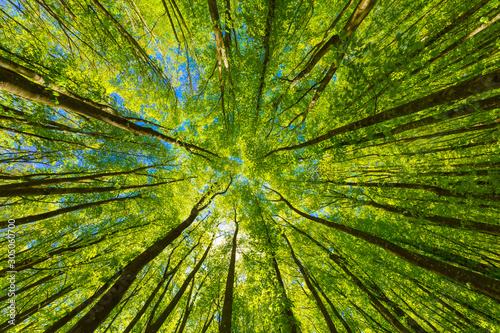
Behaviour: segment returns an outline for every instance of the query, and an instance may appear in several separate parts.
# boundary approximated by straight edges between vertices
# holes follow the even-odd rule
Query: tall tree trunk
[[[356,31],[359,26],[367,15],[368,15],[375,4],[377,0],[361,0],[358,4],[353,13],[348,20],[342,31],[346,38],[350,37],[351,34]],[[329,51],[331,47],[337,47],[343,42],[338,35],[335,35],[329,39],[308,62],[306,66],[294,79],[291,84],[291,87],[295,86],[300,80],[308,76],[312,70],[325,54]]]
[[[133,170],[128,171],[114,172],[95,174],[91,174],[83,176],[76,177],[60,178],[56,178],[37,180],[31,180],[23,182],[0,185],[0,190],[15,189],[25,189],[36,188],[44,186],[52,185],[67,184],[79,183],[90,180],[95,180],[103,178],[110,177],[125,175],[131,174],[140,171],[160,166],[161,165],[152,165],[154,166],[149,166],[137,168]]]
[[[262,212],[260,205],[258,205],[260,214],[266,231],[266,241],[270,248],[271,263],[275,272],[276,279],[278,283],[278,290],[281,295],[284,308],[283,313],[285,321],[286,328],[286,332],[295,333],[300,332],[299,323],[295,317],[292,310],[293,304],[291,300],[288,297],[285,286],[279,266],[276,257],[276,253],[273,247],[268,226],[261,212]]]
[[[52,211],[40,214],[28,216],[22,218],[16,219],[16,225],[21,225],[39,221],[54,217],[60,215],[71,212],[92,207],[100,206],[100,205],[128,200],[129,199],[141,198],[141,194],[129,197],[117,198],[100,201],[82,204],[74,206],[62,208]],[[8,221],[4,221],[0,224],[6,226],[8,225]]]
[[[352,33],[354,33],[365,18],[371,11],[375,5],[377,0],[361,0],[358,4],[353,13],[346,24],[341,34],[345,35],[346,39],[349,38]],[[338,62],[333,62],[325,75],[319,82],[316,89],[313,97],[306,110],[305,115],[313,108],[315,104],[319,99],[321,94],[326,88],[329,83],[335,74],[335,73],[339,66]],[[336,36],[337,37],[333,43],[334,47],[343,43],[340,38]],[[345,52],[342,52],[338,58],[339,58],[341,62],[345,55]]]
[[[388,297],[386,295],[378,285],[374,283],[370,283],[370,287],[374,290],[380,300],[389,305],[397,316],[401,319],[406,321],[407,325],[415,332],[420,333],[427,333],[427,331],[421,326],[410,316],[396,303]]]
[[[50,275],[48,275],[35,282],[25,286],[16,291],[16,294],[19,295],[35,287],[43,284],[53,279],[58,276],[62,275],[63,273],[62,271],[58,271],[60,272]],[[8,292],[5,296],[1,297],[0,298],[0,302],[4,302],[5,300],[9,299]]]
[[[215,317],[215,313],[214,313],[209,317],[211,318],[208,318],[204,324],[204,326],[202,328],[201,333],[206,333],[206,332],[210,326],[210,325]]]
[[[342,134],[408,115],[439,105],[476,95],[481,93],[500,88],[500,68],[488,74],[480,75],[450,87],[441,90],[402,105],[379,113],[329,131],[325,134],[315,138],[299,144],[280,148],[273,150],[263,157],[267,157],[277,152],[282,151],[294,150],[314,145]]]
[[[433,293],[423,286],[422,284],[415,280],[413,280],[413,281],[416,286],[427,294],[432,296],[442,305],[449,311],[454,314],[457,318],[461,319],[461,320],[468,325],[465,326],[469,327],[473,327],[478,330],[482,328],[478,326],[470,320],[470,319],[466,317],[459,311],[454,307],[451,306],[443,300],[438,296]]]
[[[257,102],[255,120],[257,122],[261,105],[261,101],[265,80],[265,76],[267,68],[268,63],[270,59],[270,45],[271,29],[272,21],[274,20],[275,4],[275,0],[270,0],[269,3],[267,16],[266,21],[266,26],[265,30],[263,43],[264,49],[264,55],[262,69],[259,81],[259,85],[257,95]]]
[[[423,184],[411,183],[400,183],[388,182],[384,183],[378,182],[340,182],[326,181],[329,183],[342,186],[369,187],[373,187],[385,189],[386,188],[402,188],[409,189],[422,190],[430,192],[435,194],[439,196],[444,196],[455,197],[463,199],[468,199],[468,197],[484,200],[492,200],[496,201],[500,200],[487,194],[481,195],[469,193],[465,194],[456,193],[456,192],[436,186]]]
[[[233,238],[232,243],[232,247],[230,263],[227,277],[226,282],[226,286],[224,298],[221,321],[219,329],[219,333],[231,333],[232,316],[233,304],[233,294],[235,274],[236,257],[237,243],[238,225],[236,221],[236,227]],[[236,218],[236,211],[235,213],[235,220]]]
[[[492,110],[496,109],[500,107],[500,96],[494,96],[486,99],[473,102],[473,105],[460,105],[453,109],[436,116],[429,116],[404,124],[390,130],[391,135],[395,135],[419,128],[449,120],[455,118],[480,112]],[[357,145],[358,144],[367,142],[378,139],[387,138],[386,133],[379,132],[367,137],[354,141],[344,141],[339,144],[341,146]]]
[[[192,294],[194,286],[194,281],[193,283],[187,300],[183,318],[179,328],[177,332],[175,333],[183,333],[192,310],[195,305],[195,301],[197,298],[199,293],[202,288],[205,281],[208,276],[208,273],[200,283],[194,296],[192,296]],[[195,299],[192,302],[191,299]]]
[[[215,156],[217,155],[209,151],[192,144],[185,143],[179,140],[165,135],[153,129],[138,125],[118,115],[110,113],[106,110],[99,108],[94,105],[64,93],[60,93],[33,82],[16,73],[2,67],[0,67],[0,90],[13,94],[27,100],[41,103],[56,108],[60,108],[77,114],[82,116],[91,118],[108,124],[134,134],[147,136],[184,148],[189,151],[192,149]]]
[[[331,333],[336,333],[338,332],[328,312],[314,286],[313,286],[308,273],[300,261],[296,256],[294,251],[290,243],[284,233],[283,236],[289,247],[291,252],[292,257],[294,261],[298,267],[302,275],[307,286],[314,298],[318,307],[320,310],[323,316],[328,328]]]
[[[151,67],[156,75],[162,78],[172,92],[173,88],[169,79],[160,67],[157,66],[156,63],[151,60],[149,55],[146,52],[139,44],[134,37],[125,30],[125,29],[109,11],[96,0],[90,0],[98,9],[102,13],[110,20],[125,40],[127,40],[134,51],[135,56],[141,61],[148,66]]]
[[[408,250],[382,238],[351,227],[322,219],[305,213],[297,209],[293,206],[279,193],[275,192],[287,206],[299,215],[307,219],[348,234],[378,246],[413,265],[417,266],[461,284],[469,286],[473,290],[480,292],[500,301],[500,282],[496,280],[440,261]]]
[[[127,326],[123,333],[127,333],[131,331],[147,310],[149,306],[153,301],[156,295],[164,284],[168,277],[169,279],[164,288],[164,290],[154,308],[149,319],[153,319],[156,306],[160,303],[168,289],[169,284],[180,267],[189,254],[197,247],[199,243],[198,243],[190,249],[173,269],[169,271],[170,263],[174,252],[176,248],[173,249],[169,256],[161,281],[157,285],[151,294],[141,308],[136,314],[132,320]]]
[[[339,266],[352,280],[357,287],[366,294],[369,299],[370,299],[371,303],[378,311],[398,332],[403,333],[410,333],[408,329],[398,321],[398,320],[378,299],[363,283],[360,279],[349,270],[345,263],[345,259],[339,256],[332,253],[324,246],[311,236],[293,225],[289,223],[287,224],[293,228],[293,229],[302,235],[306,237],[315,244],[326,253],[328,254],[329,258]]]
[[[475,271],[484,275],[491,275],[495,274],[495,269],[493,266],[489,266],[474,259],[471,259],[459,254],[454,253],[448,250],[438,248],[425,243],[419,242],[411,242],[404,239],[398,239],[397,241],[436,257],[443,260],[448,261]]]
[[[94,331],[107,317],[111,312],[119,303],[123,296],[135,280],[138,274],[147,264],[153,260],[185,230],[194,222],[200,212],[208,206],[216,195],[225,193],[225,191],[213,194],[206,202],[209,193],[206,193],[194,206],[191,210],[190,214],[184,221],[161,238],[126,265],[117,281],[109,291],[103,296],[99,300],[86,315],[81,318],[67,333],[89,333]]]
[[[216,0],[207,0],[210,14],[212,21],[216,47],[216,52],[219,74],[219,80],[221,88],[221,91],[223,91],[223,67],[229,84],[230,90],[234,97],[234,89],[230,71],[227,51],[227,47],[225,44],[221,28],[220,18]]]
[[[350,333],[354,333],[350,327],[346,321],[340,314],[332,302],[325,293],[317,281],[312,274],[309,273],[310,278],[313,284],[319,291],[323,297],[329,305],[333,313],[345,328],[346,332]]]
[[[20,188],[8,189],[0,190],[0,197],[32,196],[41,195],[66,194],[73,194],[96,193],[110,192],[115,191],[122,190],[141,189],[159,186],[174,183],[180,181],[186,180],[188,178],[180,179],[152,184],[136,185],[125,186],[121,187],[119,186],[97,187],[75,187],[57,188],[53,187],[33,188]]]
[[[497,318],[495,318],[491,315],[481,310],[476,308],[465,302],[456,297],[440,292],[438,292],[441,296],[446,298],[456,303],[461,305],[463,307],[468,309],[468,310],[473,312],[480,316],[482,316],[485,320],[490,321],[498,325],[500,325],[500,320]]]
[[[16,322],[20,323],[21,322],[35,314],[53,302],[67,294],[75,289],[73,286],[67,286],[62,289],[56,293],[45,299],[39,303],[24,311],[16,314]],[[4,332],[12,325],[7,321],[0,325],[0,331]]]
[[[354,200],[362,205],[366,204],[380,209],[389,212],[398,214],[410,218],[422,219],[436,224],[458,229],[466,229],[496,236],[500,236],[500,225],[497,225],[467,220],[463,221],[461,219],[435,215],[422,216],[408,211],[405,208],[378,203],[374,201],[362,201],[355,199]]]
[[[274,252],[272,255],[272,263],[274,270],[276,274],[276,277],[280,291],[284,299],[284,310],[285,320],[291,333],[295,333],[299,332],[298,323],[293,313],[292,308],[292,301],[288,298],[285,287],[280,270],[279,269],[278,263],[275,257]]]
[[[212,245],[212,243],[210,243],[202,257],[195,267],[190,273],[187,277],[174,297],[163,312],[159,316],[153,323],[150,327],[146,329],[145,333],[154,333],[158,331],[161,327],[170,314],[174,309],[184,293],[188,286],[191,282],[205,260],[207,256]]]

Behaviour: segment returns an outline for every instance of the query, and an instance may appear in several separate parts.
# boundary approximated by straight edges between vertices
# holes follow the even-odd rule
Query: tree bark
[[[279,269],[278,263],[273,253],[272,256],[272,263],[276,274],[276,278],[278,282],[279,287],[284,299],[285,306],[284,313],[286,322],[289,327],[291,333],[295,333],[299,332],[298,323],[293,313],[291,300],[288,298],[285,287],[280,270]]]
[[[116,279],[120,275],[119,271],[112,276],[112,277],[108,279],[106,283],[100,288],[90,297],[83,302],[63,317],[59,319],[43,332],[46,333],[55,333],[67,323],[70,321],[89,305],[95,301],[99,297],[103,294]]]
[[[439,115],[426,117],[401,125],[390,130],[390,135],[395,135],[430,125],[442,122],[442,121],[464,116],[480,112],[488,111],[500,108],[500,96],[495,96],[482,100],[476,101],[471,105],[461,105],[456,108],[447,111]],[[356,145],[362,143],[368,142],[373,140],[387,138],[385,133],[380,132],[375,134],[370,137],[366,137],[353,142],[344,141],[340,143],[340,146]],[[328,151],[328,148],[324,149]]]
[[[263,43],[264,49],[264,56],[262,69],[259,81],[259,84],[257,96],[257,101],[256,114],[255,118],[257,122],[259,116],[259,112],[261,105],[261,101],[265,80],[265,76],[267,68],[268,63],[270,59],[270,45],[271,29],[272,21],[274,20],[275,4],[275,0],[270,0],[269,5],[266,22],[266,26],[265,31]]]
[[[408,250],[382,238],[351,227],[322,219],[305,213],[297,209],[293,206],[279,193],[275,192],[287,206],[299,215],[307,219],[337,230],[346,233],[380,247],[388,252],[409,263],[449,279],[463,285],[470,287],[470,289],[477,291],[497,300],[500,300],[500,282],[496,280],[440,261]]]
[[[184,148],[189,151],[192,149],[215,156],[219,156],[218,155],[192,144],[185,143],[177,139],[165,135],[153,129],[138,125],[120,116],[111,113],[86,102],[81,99],[74,98],[73,96],[58,92],[31,81],[16,73],[4,68],[0,67],[0,90],[4,91],[30,101],[38,102],[56,108],[60,108],[77,114],[81,116],[88,117],[108,124],[134,134],[148,136],[170,144]]]
[[[99,300],[86,315],[81,318],[67,333],[91,333],[101,324],[119,303],[126,292],[135,280],[138,274],[147,264],[153,260],[185,230],[194,222],[200,212],[208,206],[215,196],[226,192],[214,193],[209,199],[207,204],[208,193],[202,196],[200,200],[192,208],[189,216],[180,224],[174,228],[126,265],[117,281],[109,291],[103,296]]]
[[[450,87],[441,90],[418,99],[365,118],[329,131],[325,134],[315,138],[299,144],[280,148],[271,151],[263,157],[267,157],[277,152],[282,151],[295,150],[314,145],[342,134],[408,115],[436,106],[449,102],[451,102],[488,91],[500,88],[500,68],[488,74],[480,75]]]
[[[65,184],[80,183],[89,180],[94,180],[103,178],[110,177],[133,174],[139,171],[146,170],[160,165],[155,165],[153,166],[142,167],[132,170],[128,171],[114,172],[95,174],[91,174],[83,176],[76,177],[60,178],[56,178],[36,180],[31,180],[23,182],[0,185],[0,190],[15,189],[23,189],[36,188],[44,186],[53,185]]]
[[[161,182],[154,184],[135,185],[119,187],[121,186],[97,187],[75,187],[57,188],[53,187],[31,188],[20,188],[6,189],[0,190],[0,197],[32,196],[41,195],[64,194],[71,194],[76,193],[80,194],[87,193],[99,193],[116,191],[121,190],[141,189],[174,183],[180,181],[187,180],[185,178],[165,182]]]
[[[191,282],[205,260],[207,256],[212,245],[212,243],[210,243],[202,257],[195,267],[190,273],[187,277],[182,285],[172,300],[165,309],[154,322],[150,327],[146,329],[145,333],[154,333],[158,331],[161,327],[170,314],[174,309],[184,293],[188,286]]]
[[[54,217],[60,215],[67,213],[101,205],[111,203],[123,201],[130,199],[141,198],[141,194],[129,197],[117,198],[100,201],[89,203],[82,204],[74,206],[62,208],[52,211],[40,214],[28,216],[22,218],[16,219],[16,225],[21,225],[39,221]],[[0,224],[6,226],[8,225],[8,221],[4,221]]]
[[[51,303],[67,294],[75,289],[73,286],[67,286],[39,303],[24,311],[16,314],[16,322],[20,323],[21,322],[30,317],[36,313],[44,308]],[[11,325],[7,320],[0,327],[0,332],[5,332]]]
[[[219,329],[219,333],[231,333],[232,321],[233,300],[233,296],[235,273],[236,257],[237,243],[238,225],[236,221],[236,227],[233,238],[232,242],[232,246],[231,257],[226,281],[226,285],[222,313],[221,321]],[[235,220],[236,218],[236,212],[235,214]]]
[[[326,253],[328,254],[329,258],[339,266],[351,279],[358,288],[365,293],[370,300],[372,304],[377,310],[398,332],[403,333],[411,333],[405,326],[401,324],[398,320],[377,298],[363,283],[360,279],[349,270],[345,263],[345,259],[339,256],[332,253],[324,246],[311,236],[293,225],[288,223],[293,229],[302,235],[306,237],[315,244]]]
[[[292,257],[294,261],[298,267],[302,275],[307,286],[314,298],[318,307],[322,314],[330,332],[332,333],[336,333],[338,332],[328,312],[316,290],[312,284],[308,273],[300,261],[296,256],[294,251],[290,243],[284,234],[282,234],[289,247],[291,252]]]
[[[323,297],[329,305],[333,313],[341,323],[345,329],[347,333],[354,333],[346,321],[340,314],[332,302],[325,293],[315,278],[310,274],[309,274],[311,280],[313,284],[319,291]]]
[[[54,278],[63,274],[64,273],[60,271],[60,272],[50,275],[48,275],[33,283],[23,287],[16,291],[16,295],[20,295],[24,292],[35,287],[45,283],[53,279]],[[4,296],[0,298],[0,302],[3,302],[9,298],[8,293]]]
[[[385,183],[377,182],[340,182],[326,181],[329,183],[342,186],[369,187],[374,187],[383,189],[390,188],[402,188],[409,189],[422,190],[430,192],[440,196],[457,197],[455,198],[468,199],[468,197],[477,199],[486,200],[490,201],[491,200],[497,201],[495,197],[487,194],[481,195],[468,193],[464,194],[454,192],[437,186],[431,185],[411,183],[399,183],[389,182]]]
[[[377,0],[361,0],[358,4],[353,13],[344,27],[342,33],[348,38],[351,34],[355,32],[364,19],[369,13],[375,4]],[[337,47],[343,42],[338,35],[334,35],[323,45],[309,61],[306,66],[294,79],[291,84],[291,87],[295,86],[300,80],[308,76],[312,70],[325,54],[329,51],[331,47]],[[333,73],[330,74],[333,76]]]
[[[392,206],[378,203],[374,201],[362,201],[355,199],[354,200],[361,204],[366,204],[379,209],[389,212],[394,213],[410,218],[420,219],[428,221],[432,223],[458,229],[465,229],[495,236],[500,236],[500,225],[497,225],[467,220],[463,221],[461,219],[436,215],[427,215],[419,216],[419,214],[412,213],[401,207]]]

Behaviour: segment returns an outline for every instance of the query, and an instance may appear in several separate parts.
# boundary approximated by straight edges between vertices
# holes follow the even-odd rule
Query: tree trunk
[[[460,219],[449,217],[435,215],[421,216],[418,214],[412,213],[403,208],[399,207],[382,204],[372,201],[366,201],[354,200],[361,204],[366,204],[388,212],[395,213],[406,217],[425,220],[436,224],[458,229],[466,229],[496,236],[500,236],[500,225],[489,224],[467,220],[463,221]]]
[[[500,301],[500,282],[496,280],[440,261],[405,249],[391,242],[379,237],[348,226],[335,223],[302,212],[294,207],[279,193],[275,191],[286,204],[291,209],[299,215],[307,219],[348,234],[377,246],[414,265],[466,286],[473,290],[480,292]]]
[[[294,261],[298,267],[301,273],[308,288],[315,299],[316,303],[322,314],[330,332],[332,333],[336,333],[338,332],[328,312],[316,290],[312,284],[309,277],[308,273],[300,261],[296,256],[294,251],[290,243],[284,234],[282,234],[289,247],[291,252],[292,257]]]
[[[145,333],[154,333],[158,331],[161,327],[170,314],[174,309],[184,293],[188,286],[191,282],[205,260],[208,254],[211,247],[212,243],[210,243],[202,257],[195,267],[190,273],[187,277],[182,285],[172,300],[165,309],[154,322],[150,327],[146,329]]]
[[[63,272],[59,272],[52,275],[48,275],[33,283],[23,287],[16,291],[16,295],[20,295],[24,292],[35,287],[45,283],[53,279],[54,278],[63,274]],[[3,302],[9,298],[7,292],[6,296],[0,297],[0,302]]]
[[[77,114],[82,116],[91,118],[108,124],[134,134],[147,136],[184,148],[189,151],[192,149],[215,156],[217,155],[209,151],[191,144],[185,143],[179,140],[165,135],[153,129],[138,125],[120,116],[108,112],[84,101],[63,93],[55,92],[55,90],[47,89],[43,86],[28,80],[20,75],[0,66],[0,90],[4,91],[30,101],[38,102],[56,108],[60,108]]]
[[[273,267],[275,271],[280,291],[282,293],[284,300],[284,305],[285,309],[284,310],[285,320],[291,333],[295,333],[299,332],[298,323],[293,313],[292,308],[292,301],[288,298],[283,280],[279,268],[278,263],[273,253],[272,255],[272,261]]]
[[[345,259],[339,256],[332,253],[324,246],[311,236],[293,225],[288,223],[291,227],[302,235],[306,237],[315,244],[326,253],[327,253],[330,259],[334,262],[351,278],[354,283],[359,289],[365,293],[370,300],[372,304],[378,311],[398,332],[403,333],[410,333],[408,329],[400,323],[397,319],[377,298],[363,283],[357,276],[352,273],[344,263]]]
[[[482,100],[476,101],[471,105],[460,105],[456,108],[445,112],[439,115],[426,117],[404,124],[390,130],[391,135],[395,135],[419,128],[449,120],[455,118],[476,113],[477,112],[489,111],[500,107],[500,96],[495,96]],[[344,141],[339,144],[341,146],[346,146],[355,145],[371,141],[373,140],[387,138],[386,133],[379,132],[367,137],[354,141]],[[445,133],[447,132],[442,132],[441,135]]]
[[[468,199],[468,197],[484,200],[496,200],[490,196],[486,194],[482,195],[472,194],[469,193],[465,194],[456,193],[446,189],[436,186],[423,184],[407,183],[399,183],[389,182],[385,183],[377,182],[357,182],[359,183],[351,182],[340,182],[326,181],[329,183],[342,186],[369,187],[373,187],[385,189],[386,188],[402,188],[409,189],[422,190],[430,192],[435,194],[439,196],[444,196],[455,197],[463,199]]]
[[[280,151],[295,150],[316,144],[342,134],[408,115],[439,105],[476,95],[481,93],[500,88],[500,68],[488,74],[481,75],[447,88],[441,90],[394,108],[379,113],[329,131],[325,134],[318,137],[299,144],[280,148],[273,150],[265,155],[265,157]]]
[[[128,186],[119,187],[121,186],[98,187],[77,187],[57,188],[53,187],[35,188],[20,188],[8,189],[0,190],[0,197],[32,196],[41,195],[66,194],[73,194],[96,193],[110,192],[114,191],[123,190],[140,189],[153,187],[163,185],[174,183],[180,181],[186,180],[186,178],[163,182],[161,182],[154,184],[134,185]]]
[[[227,277],[226,282],[226,286],[224,298],[221,321],[219,329],[219,333],[231,333],[232,321],[233,299],[233,294],[235,274],[236,257],[237,243],[238,225],[236,221],[236,227],[232,243],[232,247],[230,263]]]
[[[62,208],[52,211],[40,214],[28,216],[22,218],[16,219],[16,225],[21,225],[39,221],[54,217],[60,215],[71,212],[92,207],[100,206],[100,205],[117,202],[124,201],[130,199],[141,198],[141,194],[129,197],[117,198],[100,201],[82,204],[74,206]],[[0,224],[6,226],[8,225],[8,221],[4,221]]]
[[[80,183],[89,180],[94,180],[104,178],[131,174],[139,171],[148,169],[160,166],[161,165],[154,165],[152,166],[141,167],[133,170],[128,171],[114,172],[95,174],[91,174],[83,176],[76,177],[60,178],[56,178],[37,180],[30,180],[25,182],[0,185],[0,190],[15,189],[25,189],[36,188],[44,186],[52,185],[67,184]]]
[[[24,311],[16,314],[16,322],[20,323],[38,312],[56,300],[62,297],[75,289],[73,286],[67,286],[39,303]],[[11,325],[7,320],[0,327],[0,332],[5,332]]]
[[[270,48],[271,26],[274,19],[275,5],[275,0],[269,0],[269,6],[266,21],[266,25],[263,43],[264,49],[264,57],[263,62],[262,69],[259,81],[259,85],[257,95],[257,102],[255,119],[258,120],[261,105],[261,101],[265,80],[265,76],[267,68],[268,63],[270,59]]]
[[[351,34],[355,32],[364,19],[369,13],[375,4],[377,0],[361,0],[358,4],[353,13],[348,20],[342,31],[346,38],[350,37]],[[312,70],[325,54],[329,51],[331,47],[337,47],[343,42],[338,35],[332,36],[309,61],[306,66],[294,79],[291,84],[291,87],[295,86],[301,79],[307,77]]]
[[[119,303],[123,296],[135,280],[138,274],[147,264],[153,260],[185,230],[192,224],[197,217],[200,211],[207,207],[213,198],[220,193],[213,194],[207,203],[204,203],[208,196],[208,192],[198,201],[191,210],[190,215],[180,224],[165,235],[125,266],[122,273],[111,289],[103,296],[99,300],[86,315],[81,318],[67,333],[89,333],[95,331],[99,326]]]
[[[205,322],[203,327],[202,328],[201,333],[206,333],[206,332],[210,326],[210,325],[215,317],[215,313],[213,314],[212,314],[210,318]]]
[[[331,309],[334,314],[344,327],[347,333],[353,333],[352,329],[350,327],[346,321],[340,314],[333,304],[332,302],[325,293],[315,278],[310,274],[309,274],[311,280],[313,284],[319,291],[323,297],[329,305]]]

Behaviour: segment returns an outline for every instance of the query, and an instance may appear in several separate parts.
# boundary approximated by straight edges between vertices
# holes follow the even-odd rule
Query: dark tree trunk
[[[272,262],[276,275],[277,282],[284,299],[284,308],[285,306],[284,312],[286,324],[288,325],[291,333],[295,333],[299,332],[298,323],[293,313],[292,308],[292,301],[288,298],[283,280],[279,268],[278,263],[273,253],[272,255]]]
[[[500,301],[500,282],[496,280],[477,273],[466,270],[420,254],[410,251],[382,238],[351,227],[322,219],[318,217],[315,217],[300,211],[294,207],[283,197],[277,192],[276,192],[287,205],[287,206],[299,215],[310,220],[324,225],[342,232],[346,233],[380,247],[388,252],[409,263],[422,268],[463,285],[470,286],[470,289],[480,292]]]
[[[80,183],[89,180],[94,180],[104,178],[131,174],[140,171],[152,168],[159,166],[160,165],[158,165],[143,167],[128,171],[114,172],[95,174],[91,174],[83,176],[76,177],[60,178],[56,178],[37,180],[30,180],[25,182],[0,185],[0,191],[10,189],[25,189],[36,188],[50,185],[67,184]]]
[[[109,113],[108,111],[89,103],[65,93],[58,93],[57,98],[51,89],[47,89],[41,85],[31,81],[16,73],[2,67],[0,67],[0,90],[13,94],[27,100],[41,103],[56,108],[60,108],[77,114],[82,116],[91,118],[108,124],[134,134],[147,136],[178,146],[182,147],[189,151],[192,149],[215,156],[217,155],[204,149],[191,144],[185,143],[179,140],[165,135],[152,129],[138,125],[116,114]]]
[[[123,190],[141,189],[165,185],[185,180],[186,179],[179,179],[165,182],[161,182],[154,184],[134,185],[121,187],[117,186],[99,187],[77,187],[57,188],[53,187],[35,188],[20,188],[8,189],[0,190],[0,197],[32,196],[43,195],[72,194],[101,193]]]
[[[308,273],[300,261],[296,256],[294,251],[290,243],[284,234],[282,234],[289,247],[291,252],[292,257],[294,261],[298,267],[300,271],[309,290],[315,299],[316,303],[322,314],[330,332],[332,333],[336,333],[338,332],[327,310],[315,288],[312,284]]]
[[[265,157],[277,152],[282,151],[294,150],[310,146],[332,138],[338,135],[357,130],[363,128],[408,115],[436,106],[449,102],[451,102],[488,91],[500,88],[500,68],[488,74],[481,75],[463,82],[402,105],[379,113],[329,131],[325,134],[318,137],[299,144],[280,148],[273,150],[264,156]]]
[[[161,327],[170,314],[174,309],[184,293],[188,286],[191,282],[205,260],[208,254],[212,244],[210,244],[207,248],[201,259],[187,277],[182,285],[174,297],[163,312],[159,316],[152,324],[149,328],[146,329],[145,333],[154,333],[158,331]]]
[[[34,215],[29,216],[17,219],[16,220],[16,225],[21,225],[39,221],[67,213],[101,205],[111,203],[123,201],[130,199],[141,198],[140,194],[135,196],[129,197],[110,199],[96,202],[82,204],[74,206],[59,209],[45,213]],[[8,221],[4,221],[1,223],[7,227]]]
[[[67,286],[58,292],[47,298],[41,302],[22,312],[16,314],[16,322],[20,323],[21,322],[30,317],[50,304],[56,300],[62,297],[75,289],[73,286]],[[11,324],[7,321],[0,325],[0,332],[5,332],[9,326],[11,328]]]
[[[104,296],[102,296],[99,300],[86,315],[81,318],[67,333],[89,333],[95,331],[100,324],[105,320],[112,311],[119,303],[126,292],[135,280],[138,274],[147,264],[153,260],[185,230],[193,223],[201,210],[205,209],[214,197],[225,192],[214,193],[208,200],[206,204],[208,193],[204,195],[192,209],[189,216],[180,224],[165,235],[125,266],[120,276],[117,281]]]
[[[345,259],[339,256],[332,253],[324,246],[311,236],[291,224],[289,224],[291,227],[302,235],[306,237],[320,248],[326,253],[328,254],[329,258],[339,266],[352,280],[357,287],[365,293],[370,300],[372,304],[377,310],[398,332],[403,333],[409,333],[408,329],[400,323],[397,319],[378,299],[363,283],[360,279],[349,270],[345,263]]]
[[[319,291],[323,297],[329,305],[333,313],[341,323],[345,329],[347,333],[354,333],[346,321],[340,314],[332,302],[325,293],[319,284],[314,277],[310,274],[309,274],[311,280],[313,284]]]
[[[233,237],[230,263],[227,277],[226,282],[226,286],[224,298],[221,321],[219,329],[219,333],[231,333],[232,321],[233,300],[233,296],[235,273],[236,257],[237,243],[238,225],[236,222],[236,229]]]

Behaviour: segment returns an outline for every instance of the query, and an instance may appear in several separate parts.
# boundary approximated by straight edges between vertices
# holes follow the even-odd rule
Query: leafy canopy
[[[499,226],[500,174],[499,120],[500,92],[498,5],[497,1],[379,1],[373,0],[311,1],[205,1],[10,0],[0,2],[0,189],[3,232],[7,233],[7,219],[16,219],[17,318],[15,327],[6,321],[0,329],[16,332],[41,331],[155,332],[225,332],[227,324],[233,332],[491,332],[499,330],[500,270]],[[134,277],[112,305],[104,300],[129,272]],[[3,275],[9,274],[7,251],[3,251]],[[179,235],[166,240],[181,225]],[[7,296],[0,306],[7,313]]]

